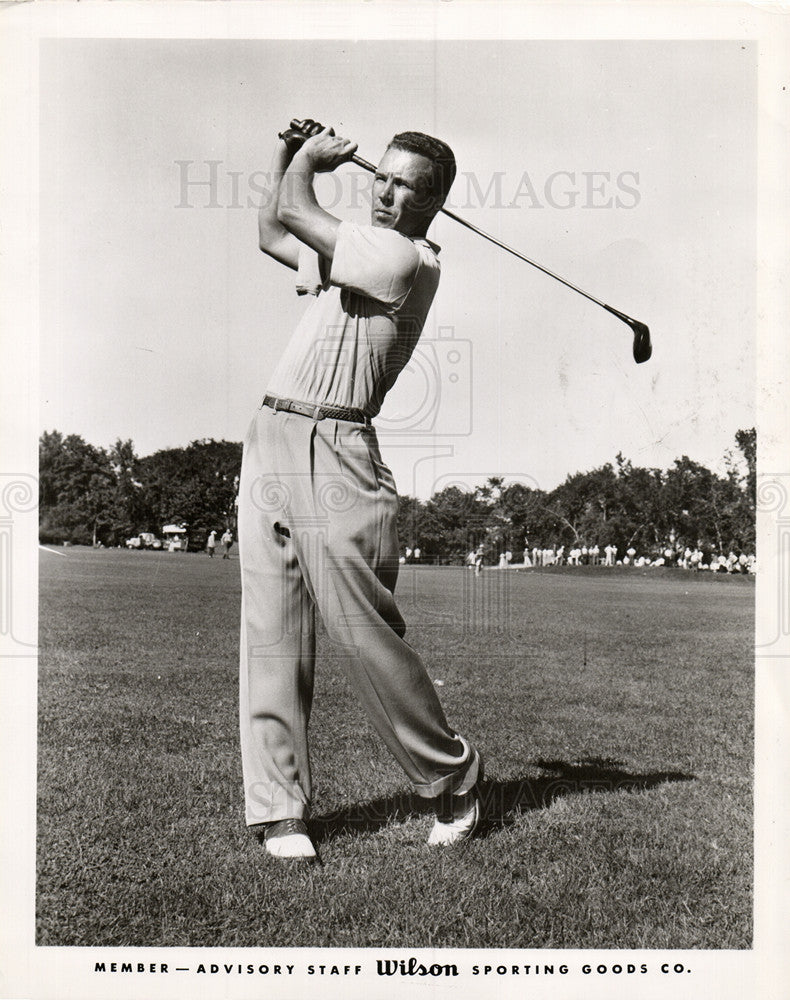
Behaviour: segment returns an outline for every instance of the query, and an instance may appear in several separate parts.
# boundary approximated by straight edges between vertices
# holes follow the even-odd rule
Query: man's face
[[[407,236],[424,236],[430,222],[440,207],[430,192],[433,169],[432,161],[418,154],[392,147],[387,149],[377,168],[374,180],[371,210],[371,222],[374,227],[393,229]]]

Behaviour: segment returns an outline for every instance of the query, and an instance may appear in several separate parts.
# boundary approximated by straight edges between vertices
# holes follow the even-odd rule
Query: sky
[[[416,356],[385,403],[378,425],[382,451],[402,492],[423,496],[452,483],[470,486],[494,474],[550,490],[571,473],[613,462],[618,451],[638,465],[665,468],[683,454],[719,471],[738,429],[755,425],[756,43],[739,41],[425,42],[114,39],[44,39],[40,51],[40,429],[79,434],[96,446],[131,438],[139,455],[205,438],[241,441],[281,352],[306,304],[293,290],[293,274],[258,251],[256,219],[258,172],[267,170],[276,135],[294,117],[313,117],[358,142],[360,156],[376,161],[393,132],[414,128],[442,137],[454,148],[460,171],[448,207],[601,300],[650,325],[654,358],[638,367],[631,358],[631,330],[599,307],[446,218],[438,217],[428,236],[441,245],[442,280]],[[366,222],[368,175],[349,164],[319,184],[319,197],[334,215]]]

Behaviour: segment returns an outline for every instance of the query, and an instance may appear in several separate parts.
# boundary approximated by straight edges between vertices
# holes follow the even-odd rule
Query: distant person
[[[483,564],[484,548],[482,542],[475,551],[474,564],[475,576],[479,576],[482,572]]]
[[[229,559],[229,552],[233,543],[233,536],[228,527],[221,537],[221,541],[223,548],[223,559]]]
[[[216,542],[216,531],[212,530],[209,535],[206,546],[209,557],[213,558],[215,554]]]
[[[415,562],[419,562],[421,557],[421,550],[419,547],[415,547],[413,553],[413,557]]]

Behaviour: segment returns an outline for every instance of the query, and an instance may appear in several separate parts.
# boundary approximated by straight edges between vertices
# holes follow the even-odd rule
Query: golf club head
[[[647,325],[638,321],[631,320],[629,324],[632,328],[634,332],[633,351],[634,360],[638,364],[645,362],[652,356],[652,346],[649,329]]]
[[[632,330],[634,335],[633,344],[633,356],[636,363],[640,364],[649,360],[652,354],[652,346],[649,329],[647,325],[631,318],[619,311],[606,304],[604,308],[627,324]]]

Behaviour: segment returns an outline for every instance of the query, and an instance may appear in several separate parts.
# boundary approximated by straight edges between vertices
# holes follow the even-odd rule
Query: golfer
[[[313,297],[284,352],[245,438],[239,498],[239,537],[243,587],[240,678],[240,727],[247,824],[262,834],[269,855],[313,859],[316,853],[307,828],[312,792],[307,730],[313,690],[316,608],[334,644],[341,648],[347,677],[373,726],[420,796],[436,801],[436,818],[428,842],[444,846],[468,838],[480,821],[480,754],[449,725],[421,658],[404,639],[405,625],[393,598],[398,569],[397,496],[393,477],[380,454],[372,419],[415,348],[439,282],[439,248],[426,238],[427,228],[446,197],[455,174],[455,159],[447,144],[421,133],[405,132],[393,137],[375,173],[369,226],[342,221],[320,207],[313,189],[314,176],[348,162],[357,146],[325,129],[305,141],[287,134],[278,143],[259,215],[260,249],[296,273],[296,291]]]

